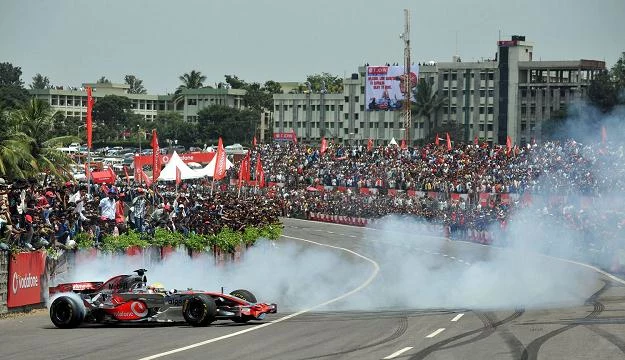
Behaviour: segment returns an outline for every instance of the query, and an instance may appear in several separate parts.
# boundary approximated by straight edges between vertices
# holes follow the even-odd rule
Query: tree
[[[30,99],[30,95],[26,89],[20,87],[14,86],[0,86],[0,108],[7,110],[7,111],[19,108]]]
[[[247,110],[240,110],[222,105],[213,105],[203,109],[198,112],[198,133],[203,134],[205,142],[216,142],[219,137],[223,138],[224,142],[229,143],[249,143],[254,135],[256,125],[258,121],[258,112]]]
[[[52,132],[54,120],[54,115],[48,103],[37,99],[31,99],[24,107],[11,113],[12,120],[18,132],[26,135],[29,139],[30,153],[34,161],[35,168],[39,171],[53,174],[63,178],[70,172],[67,166],[71,163],[71,159],[66,154],[56,150],[56,147],[79,140],[73,135],[57,137],[52,137]]]
[[[32,78],[33,82],[30,86],[31,89],[44,89],[48,87],[50,83],[48,77],[43,76],[39,73],[38,73]]]
[[[0,108],[6,110],[12,110],[18,108],[24,104],[30,97],[29,93],[23,87],[23,83],[21,79],[22,72],[20,67],[14,67],[11,63],[5,62],[0,64]]]
[[[620,99],[620,103],[623,104],[625,103],[625,94],[623,94],[625,91],[625,52],[623,52],[620,57],[615,64],[611,69],[611,76],[615,84],[616,89],[618,94],[622,96]]]
[[[190,73],[186,73],[180,76],[179,75],[179,79],[182,83],[175,92],[174,103],[177,103],[182,100],[183,96],[182,94],[183,90],[188,89],[198,89],[203,87],[203,83],[206,79],[206,76],[202,75],[199,71],[192,70]]]
[[[414,91],[415,102],[412,106],[411,113],[418,118],[421,117],[425,119],[425,133],[430,135],[430,130],[439,126],[435,115],[434,120],[432,124],[432,116],[437,114],[440,109],[446,104],[447,99],[439,94],[438,91],[433,92],[431,84],[428,81],[422,80],[418,84]]]
[[[16,67],[12,65],[12,64],[8,62],[3,62],[5,63],[0,63],[0,86],[7,86],[21,88],[23,87],[23,83],[21,79],[22,72],[21,67]]]
[[[130,86],[128,93],[133,94],[146,94],[147,92],[145,88],[144,88],[142,84],[142,80],[141,80],[137,78],[133,75],[125,75],[125,83]]]
[[[308,75],[306,80],[311,86],[313,92],[320,92],[325,85],[326,92],[334,94],[343,92],[343,80],[341,77],[325,72],[318,74]]]
[[[10,120],[8,113],[0,108],[0,176],[9,180],[13,180],[17,178],[26,178],[34,173],[34,160],[30,154],[29,139],[25,134],[18,132]]]
[[[598,108],[601,112],[606,113],[611,111],[618,103],[618,89],[611,77],[609,71],[603,71],[592,80],[588,89],[588,98],[591,104]]]
[[[96,126],[94,130],[94,137],[101,139],[108,139],[117,138],[121,132],[128,123],[131,112],[131,102],[129,98],[121,96],[111,95],[107,95],[97,100],[93,107],[93,119]]]
[[[159,113],[156,118],[154,124],[158,131],[159,137],[162,139],[178,140],[179,145],[190,146],[199,144],[203,144],[204,139],[201,139],[197,124],[184,121],[183,116],[176,112],[166,112],[164,113]]]
[[[273,105],[273,98],[271,94],[261,87],[259,83],[251,83],[246,89],[246,93],[243,97],[244,102],[247,107],[259,113],[261,111],[264,109],[271,109]]]
[[[227,84],[229,84],[232,89],[246,89],[249,85],[244,81],[240,79],[235,75],[225,75],[225,80]]]
[[[269,80],[264,83],[263,87],[265,91],[271,94],[282,94],[283,92],[280,83],[277,82],[272,80]]]
[[[104,76],[103,76],[99,79],[98,79],[96,83],[99,84],[111,84],[111,81],[109,80]]]

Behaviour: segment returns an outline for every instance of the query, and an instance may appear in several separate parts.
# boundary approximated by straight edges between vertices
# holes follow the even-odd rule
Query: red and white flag
[[[401,142],[401,149],[407,149],[406,143],[405,139],[402,139]]]
[[[507,136],[506,141],[506,153],[509,154],[511,152],[512,148],[512,141],[510,136]]]
[[[152,182],[156,181],[160,175],[160,151],[156,129],[153,129],[152,134],[152,140],[151,144],[152,148]]]
[[[249,166],[250,168],[250,153],[248,150],[247,154],[240,164],[239,174],[238,187],[240,188],[242,185],[244,181],[249,181],[250,176],[249,172],[250,172]]]
[[[177,166],[176,165],[175,172],[175,184],[178,186],[181,182],[181,171],[179,167]]]
[[[326,137],[322,137],[320,149],[320,152],[322,155],[326,152],[327,148],[327,140],[324,138]]]
[[[474,145],[478,145],[478,136],[476,136],[478,135],[474,136],[474,140],[473,143]]]
[[[440,145],[439,138],[438,132],[437,134],[436,132],[435,141],[435,145],[438,146]]]
[[[220,137],[218,141],[218,146],[216,154],[216,160],[215,169],[213,177],[214,180],[220,180],[224,178],[226,174],[226,154],[221,137]]]
[[[126,165],[123,166],[123,167],[127,182],[128,186],[130,186],[130,181],[128,171],[128,169]]]
[[[265,183],[264,178],[264,173],[260,156],[260,154],[257,155],[255,172],[257,184],[260,188],[264,187]]]
[[[254,148],[257,146],[257,140],[255,135],[253,138],[253,140],[252,144]]]
[[[87,146],[90,150],[92,147],[92,112],[93,104],[92,91],[91,87],[87,87],[86,89],[87,93],[87,103],[86,126],[86,130]]]
[[[373,147],[373,140],[374,139],[370,138],[369,137],[367,147],[367,151],[371,151]]]
[[[448,132],[446,134],[447,150],[450,151],[452,150],[452,146],[450,136]]]

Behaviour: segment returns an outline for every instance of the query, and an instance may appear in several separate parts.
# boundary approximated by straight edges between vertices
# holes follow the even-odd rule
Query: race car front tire
[[[230,295],[244,300],[251,303],[256,303],[257,300],[254,294],[247,290],[243,289],[238,289],[231,292]],[[241,315],[243,316],[231,318],[234,323],[246,323],[251,320],[254,320],[254,317],[247,315]]]
[[[74,328],[81,324],[85,316],[85,312],[84,305],[77,302],[77,300],[68,296],[60,296],[51,303],[50,310],[50,318],[54,325],[59,328]]]
[[[256,303],[258,301],[257,300],[254,294],[247,290],[243,289],[238,289],[231,292],[230,295],[244,300],[252,303]]]
[[[201,294],[197,294],[188,298],[184,301],[182,311],[186,322],[192,326],[207,326],[215,320],[217,310],[215,302],[213,298],[207,295]]]

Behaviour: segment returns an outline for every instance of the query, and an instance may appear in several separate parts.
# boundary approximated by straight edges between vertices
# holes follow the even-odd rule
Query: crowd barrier
[[[47,256],[47,251],[35,251],[12,254],[4,252],[0,253],[0,314],[11,312],[17,312],[44,306],[47,298],[48,284],[54,284],[68,280],[67,274],[75,267],[82,264],[88,264],[103,254],[99,249],[88,249],[67,251],[54,258]],[[243,245],[238,245],[233,253],[227,253],[215,248],[210,252],[204,252],[192,251],[182,247],[178,249],[170,247],[149,247],[145,248],[133,247],[128,248],[123,254],[127,256],[130,264],[133,257],[141,257],[141,263],[146,264],[162,261],[176,253],[181,253],[193,258],[208,256],[213,258],[215,266],[221,267],[231,262],[239,262],[247,248]]]
[[[360,217],[355,217],[336,215],[330,215],[319,213],[310,212],[307,219],[314,221],[326,222],[347,225],[357,226],[364,227],[368,225],[369,221],[368,219]]]

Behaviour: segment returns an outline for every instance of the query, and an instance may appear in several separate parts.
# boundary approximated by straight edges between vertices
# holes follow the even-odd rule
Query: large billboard
[[[403,84],[404,66],[368,66],[366,74],[366,85],[365,94],[367,101],[367,110],[374,111],[398,110],[402,108],[405,88]],[[412,90],[417,85],[418,73],[418,67],[414,65],[411,69],[410,77]],[[411,98],[414,102],[414,96],[411,90]]]

